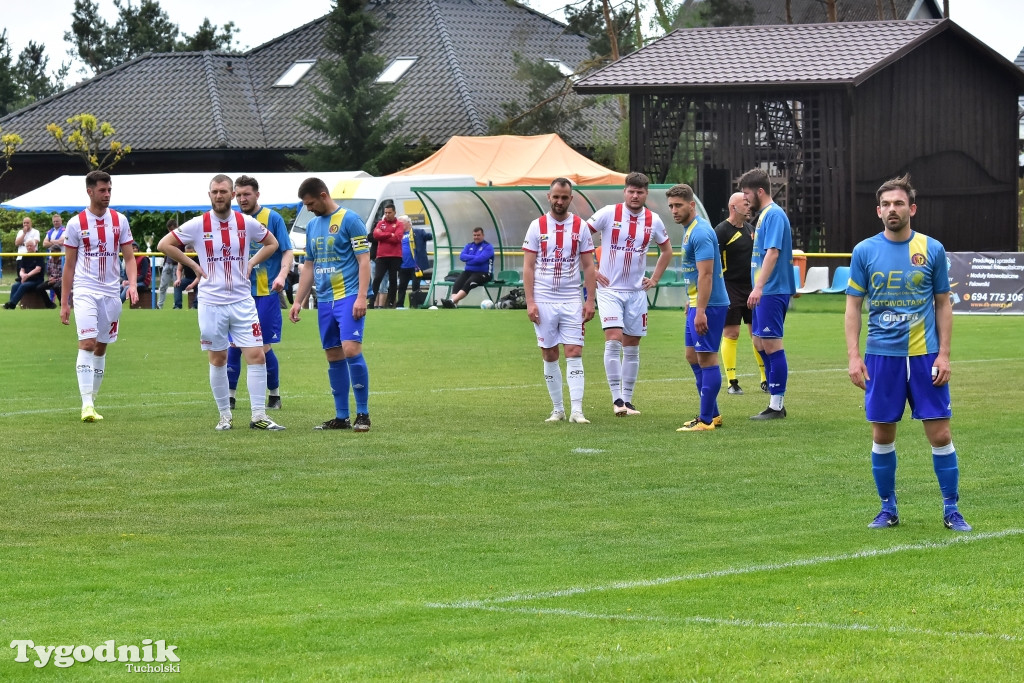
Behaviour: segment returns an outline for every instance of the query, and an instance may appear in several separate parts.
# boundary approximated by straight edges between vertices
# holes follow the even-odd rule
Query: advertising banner
[[[1024,252],[951,252],[947,254],[949,262],[949,275],[951,287],[951,298],[954,314],[1024,314]]]

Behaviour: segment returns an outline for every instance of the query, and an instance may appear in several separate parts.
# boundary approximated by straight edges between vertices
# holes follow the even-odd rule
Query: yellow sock
[[[721,355],[727,378],[730,383],[736,380],[737,340],[729,338],[723,336],[721,343]]]
[[[766,381],[766,377],[764,364],[763,360],[761,356],[758,352],[753,346],[753,340],[752,342],[752,347],[754,356],[760,371],[760,375],[762,383]]]

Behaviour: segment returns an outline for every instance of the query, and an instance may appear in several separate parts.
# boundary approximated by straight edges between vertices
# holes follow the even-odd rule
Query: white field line
[[[696,616],[680,617],[650,616],[635,614],[603,614],[576,610],[515,607],[482,606],[477,609],[496,612],[532,615],[548,615],[597,620],[658,623],[673,623],[763,629],[817,629],[835,631],[875,632],[899,635],[922,635],[948,639],[969,638],[981,638],[1015,642],[1023,640],[1020,636],[995,633],[954,631],[950,632],[908,627],[876,626],[861,624],[846,624],[823,622],[789,622],[769,621],[765,622],[746,619],[727,619]]]
[[[506,596],[479,600],[471,600],[443,603],[426,603],[429,608],[478,609],[504,604],[537,600],[568,597],[582,594],[661,586],[668,584],[713,578],[782,570],[891,555],[901,553],[945,548],[950,546],[1024,534],[1024,529],[1009,529],[1001,531],[950,536],[948,540],[935,542],[929,541],[880,549],[870,549],[849,553],[792,560],[787,562],[736,567],[676,576],[615,582],[603,585],[571,587],[552,591],[514,594]]]
[[[546,386],[537,382],[532,384],[500,385],[461,387],[439,387],[428,390],[431,393],[439,394],[450,393],[504,391],[540,388]],[[42,408],[0,412],[0,418],[11,418],[28,415],[76,413],[81,409],[76,406],[63,408]],[[970,363],[999,363],[1024,362],[1024,358],[1000,358],[953,361],[952,366]],[[790,370],[790,375],[834,373],[847,373],[847,367],[798,370]],[[134,397],[157,396],[192,396],[209,395],[201,391],[193,392],[156,392],[132,395]],[[694,377],[644,378],[643,383],[692,382]],[[109,404],[112,409],[120,409],[143,410],[151,406],[135,403],[114,403]],[[287,394],[286,398],[313,398],[330,396],[326,388],[323,393],[307,394]],[[387,391],[371,391],[370,396],[405,395],[407,391],[389,390]],[[208,402],[200,400],[181,401],[179,405],[198,405]],[[238,397],[241,402],[247,402],[247,396],[243,389]],[[754,377],[757,373],[738,373],[738,377]],[[4,402],[10,404],[19,401],[16,397]],[[38,402],[34,397],[19,400]],[[116,400],[116,396],[109,396]]]

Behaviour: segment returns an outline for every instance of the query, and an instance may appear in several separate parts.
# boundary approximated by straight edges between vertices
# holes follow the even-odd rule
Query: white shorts
[[[597,297],[598,314],[601,319],[602,329],[617,328],[622,328],[624,334],[631,336],[642,337],[646,335],[647,329],[647,323],[648,301],[646,292],[642,290],[627,291],[598,288]]]
[[[78,333],[78,340],[94,339],[98,342],[106,344],[114,343],[118,338],[119,319],[122,308],[122,303],[118,295],[109,296],[82,291],[74,291],[74,318]]]
[[[231,343],[240,348],[263,346],[262,334],[254,300],[250,297],[240,301],[227,304],[214,304],[200,303],[198,313],[201,349],[208,351],[225,351]]]
[[[537,302],[539,321],[534,324],[539,348],[551,348],[561,344],[584,346],[583,306],[581,301],[577,300],[573,302]]]

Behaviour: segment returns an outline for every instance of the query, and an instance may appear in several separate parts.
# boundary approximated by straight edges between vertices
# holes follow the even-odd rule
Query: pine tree
[[[362,170],[375,175],[399,170],[410,157],[407,137],[395,134],[401,124],[401,117],[388,111],[399,89],[395,85],[375,82],[385,67],[384,59],[376,54],[380,44],[376,34],[379,26],[375,18],[364,10],[364,0],[336,0],[328,17],[324,46],[335,57],[321,60],[317,68],[323,80],[310,86],[313,103],[311,111],[299,115],[299,121],[315,135],[306,155],[296,158],[306,168],[312,170]]]

